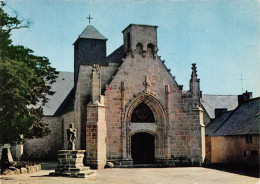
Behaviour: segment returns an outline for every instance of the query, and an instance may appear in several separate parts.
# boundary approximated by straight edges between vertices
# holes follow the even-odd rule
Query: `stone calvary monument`
[[[86,175],[89,175],[94,173],[95,172],[90,170],[89,171],[90,167],[85,167],[83,163],[84,155],[86,151],[87,150],[75,150],[75,146],[76,130],[73,123],[72,122],[67,130],[68,148],[68,150],[59,150],[58,153],[58,165],[54,172],[49,173],[49,175],[54,176],[76,177],[81,178],[85,178]]]

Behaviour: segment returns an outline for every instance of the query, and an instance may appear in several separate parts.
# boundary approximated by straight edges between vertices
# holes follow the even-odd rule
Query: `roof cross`
[[[89,25],[91,20],[92,19],[94,18],[90,17],[90,13],[89,16],[86,18],[89,19]]]
[[[143,91],[148,92],[149,92],[149,86],[151,85],[149,81],[148,82],[148,78],[146,74],[145,77],[145,82],[144,80],[143,85],[145,86],[145,90]]]

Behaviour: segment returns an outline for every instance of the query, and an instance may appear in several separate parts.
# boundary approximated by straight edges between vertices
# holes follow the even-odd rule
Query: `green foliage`
[[[12,29],[27,28],[29,23],[24,24],[22,20],[19,20],[17,16],[11,17],[3,11],[3,7],[6,5],[1,1],[0,14],[0,27],[1,25],[0,34],[0,144],[7,143],[19,143],[25,138],[37,138],[45,136],[50,132],[46,124],[42,123],[43,112],[42,107],[36,104],[40,104],[44,105],[48,100],[46,95],[52,95],[51,86],[50,86],[55,80],[58,73],[55,69],[51,67],[48,58],[33,55],[33,51],[20,45],[16,46],[12,44],[11,35]]]

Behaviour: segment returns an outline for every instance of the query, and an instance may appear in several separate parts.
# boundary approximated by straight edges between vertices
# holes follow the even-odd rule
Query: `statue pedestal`
[[[58,153],[58,166],[56,170],[55,168],[55,172],[48,173],[50,174],[48,175],[55,176],[75,177],[81,178],[85,178],[86,176],[94,173],[95,172],[89,169],[91,168],[83,166],[83,162],[84,154],[86,150],[59,150]]]

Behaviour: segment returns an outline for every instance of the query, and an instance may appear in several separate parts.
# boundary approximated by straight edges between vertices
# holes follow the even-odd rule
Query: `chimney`
[[[226,112],[227,112],[227,108],[215,108],[215,118],[216,118],[222,114]]]
[[[252,92],[249,92],[247,91],[241,95],[238,95],[238,105],[240,105],[246,101],[247,100],[251,99],[252,97]]]

